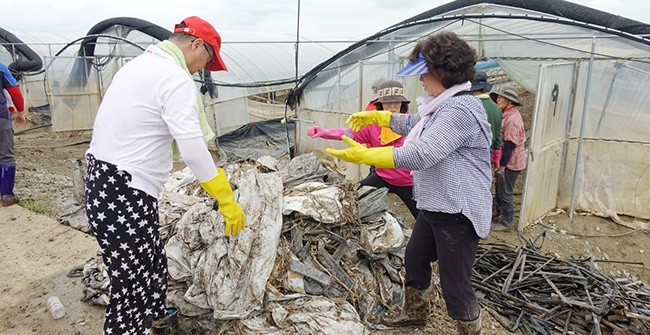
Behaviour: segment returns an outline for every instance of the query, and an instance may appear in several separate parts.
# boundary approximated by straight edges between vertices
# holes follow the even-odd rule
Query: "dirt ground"
[[[78,277],[72,278],[66,276],[73,267],[84,264],[98,249],[94,237],[60,224],[56,219],[64,210],[72,197],[72,159],[82,159],[90,138],[90,133],[62,134],[52,133],[48,127],[23,132],[17,127],[16,144],[17,172],[15,193],[21,200],[20,206],[0,208],[0,245],[4,246],[0,260],[0,290],[2,297],[0,308],[0,335],[101,334],[103,308],[89,305],[81,300],[83,286]],[[635,277],[647,284],[650,280],[650,272],[646,270],[650,264],[649,236],[645,232],[633,231],[610,220],[588,215],[575,215],[571,220],[564,212],[544,219],[538,224],[526,228],[522,233],[523,238],[534,240],[543,230],[547,233],[541,252],[564,257],[592,257],[604,273],[617,277]],[[371,332],[371,334],[455,334],[451,322],[440,309],[431,315],[429,326]],[[54,321],[47,312],[46,301],[50,295],[57,295],[67,309],[66,317]],[[517,231],[506,232],[493,232],[482,243],[498,242],[519,246]],[[484,334],[510,334],[487,313],[483,313]],[[408,226],[414,222],[399,199],[391,195],[391,202],[395,211],[405,216]]]

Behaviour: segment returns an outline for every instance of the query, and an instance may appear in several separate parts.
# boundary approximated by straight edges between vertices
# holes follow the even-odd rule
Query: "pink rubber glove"
[[[341,140],[341,136],[345,135],[345,130],[340,128],[336,128],[326,129],[322,128],[319,126],[313,126],[308,128],[307,135],[313,138],[321,138],[333,140]]]
[[[502,154],[502,149],[500,148],[492,151],[491,158],[492,167],[494,168],[498,168],[500,163],[500,161]]]

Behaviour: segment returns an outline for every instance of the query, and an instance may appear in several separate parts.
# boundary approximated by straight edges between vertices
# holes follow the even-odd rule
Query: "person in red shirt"
[[[519,99],[519,94],[517,89],[512,86],[505,86],[496,92],[490,93],[490,97],[494,100],[502,111],[502,123],[501,132],[503,144],[502,151],[502,155],[497,169],[495,173],[495,182],[496,196],[492,199],[496,202],[493,205],[493,218],[496,222],[492,224],[491,230],[496,231],[506,231],[511,229],[514,215],[513,192],[516,180],[521,171],[525,169],[526,165],[526,157],[525,146],[526,138],[524,125],[522,117],[517,108],[522,105]]]
[[[14,195],[13,190],[15,181],[16,163],[14,156],[14,133],[12,125],[12,119],[15,119],[17,125],[25,124],[24,105],[23,97],[17,82],[6,65],[0,62],[0,78],[2,86],[0,88],[7,94],[0,94],[0,186],[1,202],[3,207],[9,206],[19,202],[18,198]]]
[[[382,127],[378,125],[369,125],[357,131],[346,128],[322,128],[318,126],[308,127],[307,134],[313,138],[321,138],[333,140],[340,140],[344,134],[360,143],[365,144],[369,147],[401,147],[404,143],[405,137],[395,133],[387,127]],[[413,198],[413,179],[411,170],[398,168],[371,168],[369,175],[360,182],[360,186],[372,186],[378,188],[386,187],[390,193],[397,194],[416,220],[419,213],[416,202]],[[378,97],[372,110],[385,110],[402,115],[408,113],[408,106],[410,102],[404,95],[404,87],[399,81],[391,80],[385,80],[377,87]]]

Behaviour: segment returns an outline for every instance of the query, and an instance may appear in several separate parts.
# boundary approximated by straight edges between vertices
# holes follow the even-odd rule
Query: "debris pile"
[[[228,163],[223,166],[247,218],[247,228],[237,237],[223,236],[224,221],[213,200],[204,192],[188,169],[173,173],[165,186],[165,193],[159,204],[160,234],[166,246],[170,277],[167,304],[179,308],[181,329],[194,333],[231,334],[367,334],[370,328],[382,329],[379,318],[403,304],[403,262],[405,247],[411,232],[389,208],[387,189],[358,188],[358,184],[345,181],[341,175],[311,154],[305,154],[288,161],[278,162],[269,157]],[[507,329],[525,334],[599,334],[626,335],[650,333],[650,290],[640,282],[627,279],[615,279],[603,274],[586,260],[564,260],[539,254],[535,245],[515,247],[496,244],[480,244],[472,279],[481,305]],[[83,269],[84,296],[91,304],[108,303],[108,283],[101,259],[99,255],[87,262]],[[434,301],[433,319],[444,322],[444,301],[440,299]],[[433,277],[433,289],[439,292],[439,281]]]
[[[575,260],[559,259],[538,253],[534,247],[515,247],[497,244],[481,244],[479,248],[472,279],[475,288],[482,297],[479,302],[509,319],[504,322],[501,317],[494,315],[503,326],[513,332],[519,330],[523,334],[613,334],[617,335],[650,334],[650,289],[641,282],[628,279],[615,279],[602,273],[588,260]]]
[[[358,184],[345,181],[340,174],[327,169],[313,154],[299,156],[288,162],[275,162],[269,159],[238,161],[224,166],[239,203],[246,214],[247,228],[237,237],[223,236],[224,222],[212,199],[202,190],[188,169],[172,174],[159,205],[161,239],[165,242],[170,278],[167,303],[178,308],[183,317],[179,322],[184,330],[207,331],[221,334],[270,333],[367,334],[367,327],[378,327],[380,317],[390,309],[403,304],[402,269],[404,249],[410,233],[401,220],[390,212],[386,189],[358,188]],[[96,260],[87,262],[95,271],[84,269],[86,283],[104,283],[96,276],[103,272]],[[95,285],[87,287],[89,301],[100,304],[108,293]]]

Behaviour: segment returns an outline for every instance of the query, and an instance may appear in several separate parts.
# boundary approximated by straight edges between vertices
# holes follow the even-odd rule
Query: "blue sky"
[[[174,24],[188,16],[197,15],[211,22],[218,29],[252,31],[295,35],[297,30],[298,0],[278,0],[274,1],[262,0],[184,0],[180,1],[162,0],[125,0],[103,1],[69,0],[62,2],[53,2],[49,0],[28,0],[14,6],[2,6],[3,18],[0,27],[13,32],[38,32],[61,33],[83,36],[95,24],[105,19],[122,16],[129,16],[146,20],[171,30]],[[310,37],[348,37],[356,40],[373,34],[388,26],[451,1],[445,0],[300,0],[300,35]],[[650,0],[573,0],[572,2],[650,24]]]

